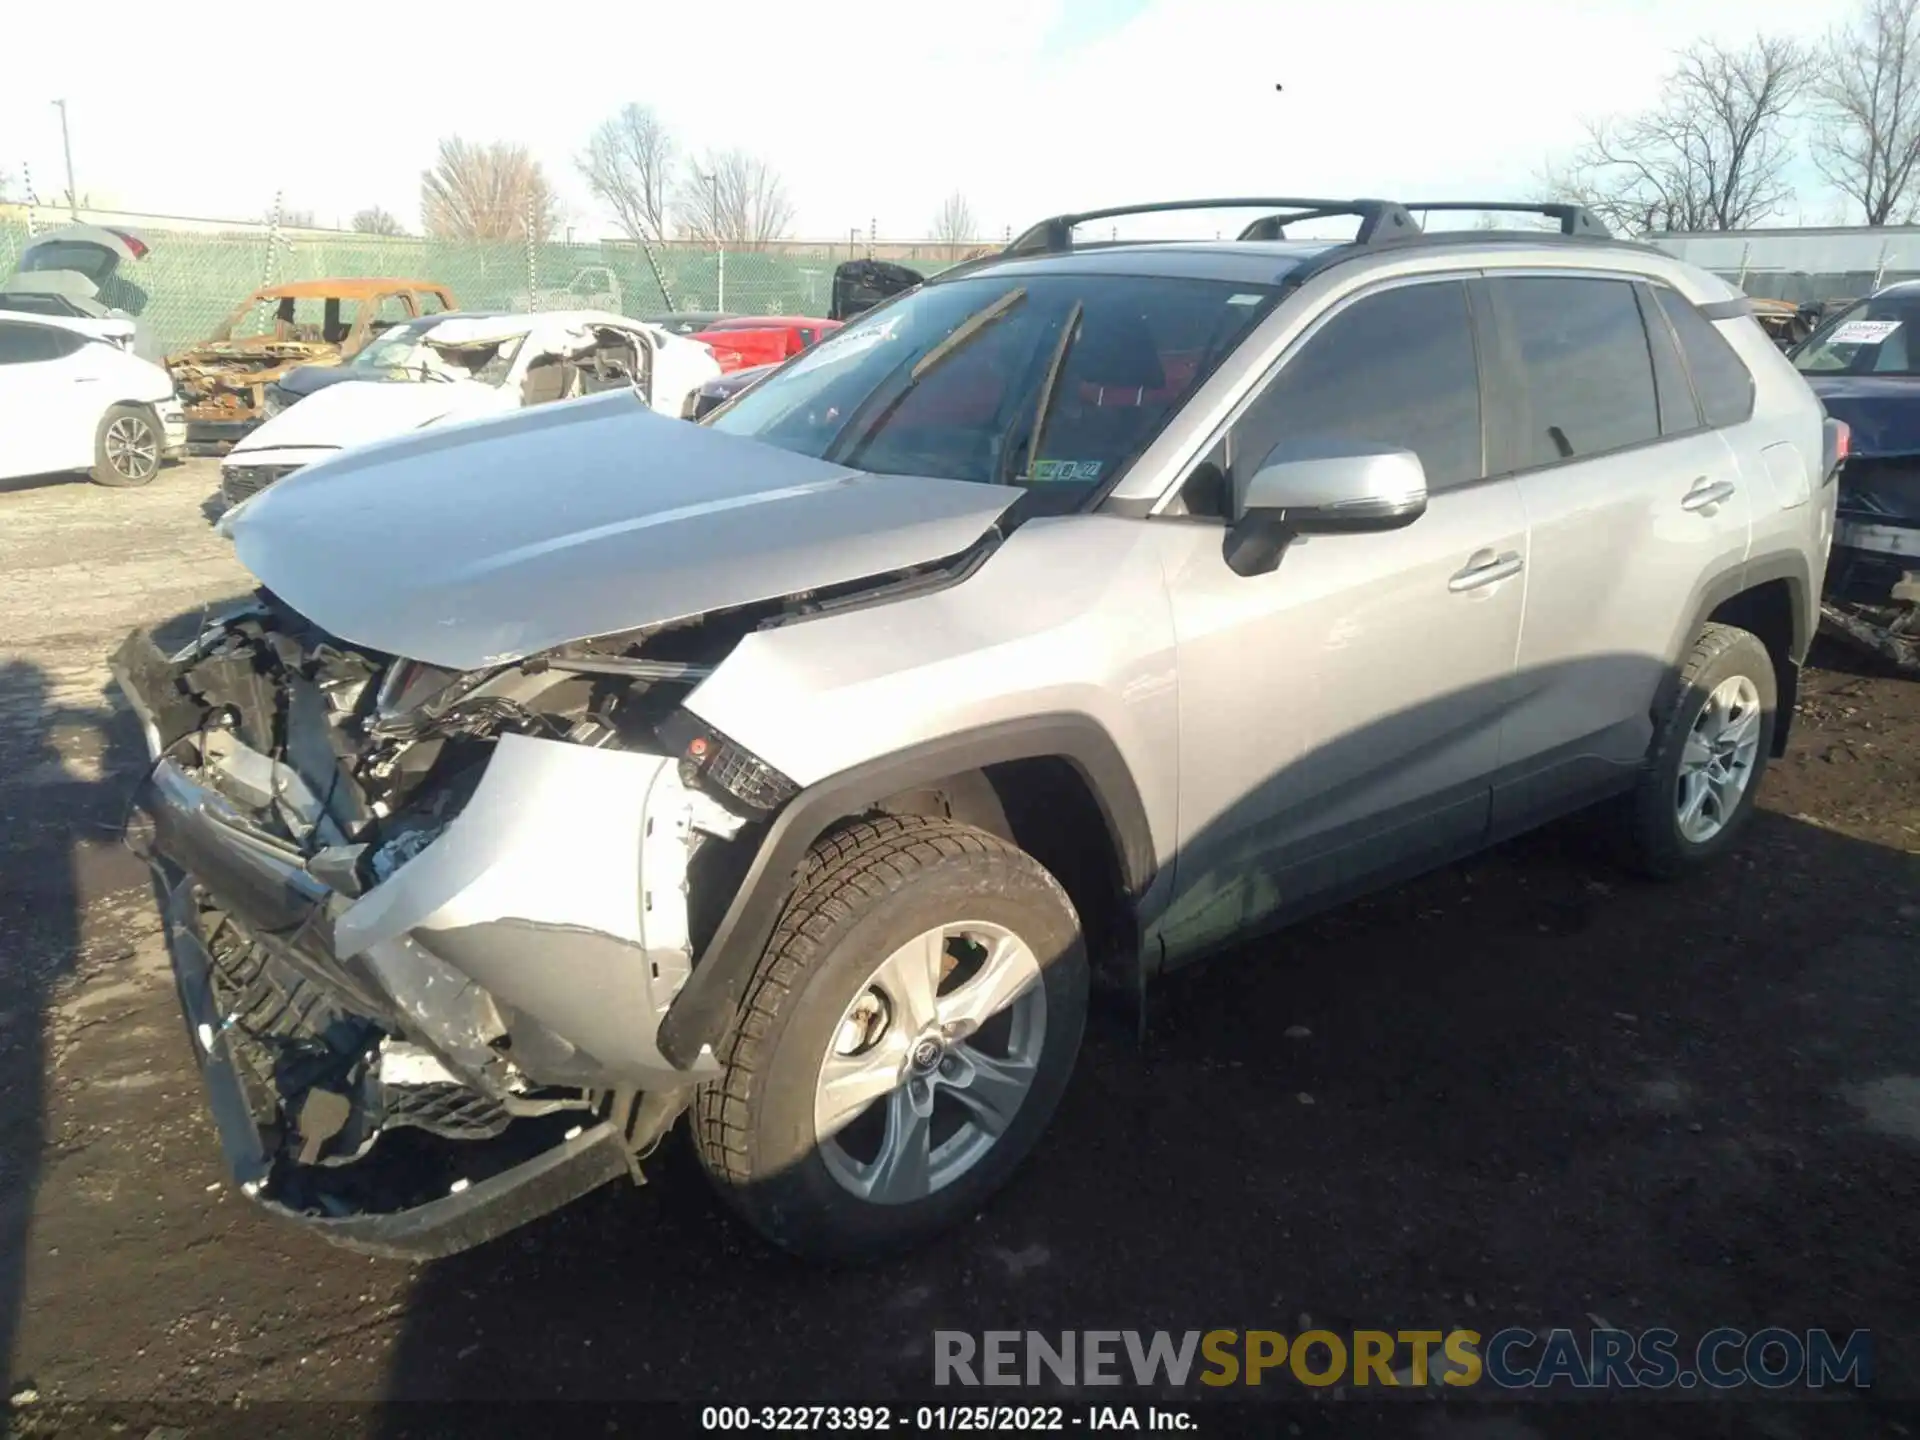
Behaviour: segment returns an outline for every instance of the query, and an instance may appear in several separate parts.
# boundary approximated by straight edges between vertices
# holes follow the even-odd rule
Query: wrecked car
[[[726,371],[702,384],[687,400],[682,417],[691,420],[701,420],[737,395],[779,369],[783,362],[776,362]]]
[[[741,317],[712,325],[689,338],[709,346],[723,374],[745,368],[778,363],[799,353],[840,327],[841,322],[804,317]]]
[[[706,347],[607,312],[561,311],[532,314],[448,314],[392,327],[344,366],[318,371],[341,379],[267,419],[236,444],[221,461],[221,494],[228,505],[236,504],[298,470],[353,447],[431,425],[469,419],[619,388],[665,415],[680,416],[700,385],[720,373]]]
[[[240,304],[207,339],[166,357],[189,420],[189,448],[199,454],[219,454],[264,420],[265,389],[296,366],[340,364],[393,324],[457,309],[452,292],[436,283],[407,279],[366,278],[301,281],[261,287]]]
[[[1828,571],[1828,630],[1837,637],[1868,649],[1906,669],[1920,674],[1920,627],[1912,611],[1920,594],[1920,281],[1901,282],[1835,313],[1790,356],[1831,415],[1848,426],[1848,454],[1840,476],[1833,559]]]
[[[1814,323],[1805,305],[1786,301],[1757,297],[1749,297],[1755,320],[1780,348],[1787,350],[1805,341],[1811,334]]]
[[[898,263],[869,259],[845,261],[837,266],[832,276],[829,318],[842,324],[857,317],[888,299],[923,284],[925,276]]]
[[[1650,874],[1694,874],[1735,845],[1791,717],[1831,529],[1835,427],[1727,284],[1558,206],[1564,243],[1481,231],[1428,246],[1405,205],[1283,199],[1223,203],[1356,220],[1354,240],[1074,246],[1074,227],[1127,211],[1054,217],[959,278],[936,277],[799,354],[698,425],[671,419],[619,392],[405,433],[310,466],[228,512],[228,534],[259,592],[171,654],[136,632],[112,662],[149,747],[128,838],[151,857],[179,993],[229,1165],[253,1200],[346,1245],[418,1257],[475,1244],[616,1176],[633,1175],[683,1114],[700,1164],[728,1202],[773,1241],[809,1256],[864,1257],[921,1241],[976,1214],[1037,1145],[1075,1067],[1094,973],[1132,996],[1165,971],[1599,800],[1620,801],[1623,849]],[[1611,385],[1587,384],[1599,343]]]

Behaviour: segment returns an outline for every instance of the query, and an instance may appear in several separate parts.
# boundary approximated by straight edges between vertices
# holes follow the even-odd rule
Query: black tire
[[[840,827],[818,842],[752,980],[740,1023],[720,1051],[725,1073],[697,1094],[690,1123],[702,1165],[729,1203],[766,1237],[789,1251],[817,1259],[866,1259],[905,1249],[974,1214],[1029,1153],[1056,1108],[1080,1046],[1087,1008],[1088,966],[1079,920],[1069,897],[1051,874],[1023,851],[984,831],[945,820],[878,816]],[[834,1176],[816,1141],[814,1102],[821,1066],[849,1008],[866,991],[880,962],[918,934],[965,920],[1001,926],[1027,944],[1041,964],[1046,1013],[1032,1083],[1005,1129],[968,1170],[920,1199],[889,1205],[858,1197]]]
[[[1723,624],[1707,624],[1688,657],[1673,701],[1655,733],[1648,760],[1630,802],[1625,857],[1633,870],[1654,879],[1678,879],[1713,861],[1736,841],[1754,806],[1771,752],[1776,724],[1777,681],[1772,659],[1764,644],[1750,632]],[[1690,838],[1681,828],[1678,804],[1682,762],[1695,725],[1716,689],[1737,676],[1749,679],[1759,699],[1758,745],[1743,792],[1717,832],[1703,841]]]
[[[164,462],[165,437],[155,414],[142,405],[119,404],[110,408],[103,417],[97,430],[95,462],[90,473],[95,484],[113,488],[130,488],[147,485],[157,476]]]

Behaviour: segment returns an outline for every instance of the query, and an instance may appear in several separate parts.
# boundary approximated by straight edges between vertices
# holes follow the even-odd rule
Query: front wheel
[[[1089,970],[1077,914],[1059,882],[1030,856],[984,831],[942,820],[880,817],[838,828],[818,845],[753,979],[745,1012],[723,1055],[725,1073],[696,1099],[692,1126],[702,1163],[725,1197],[762,1233],[789,1250],[820,1258],[870,1258],[917,1243],[971,1214],[1000,1187],[1035,1144],[1065,1088],[1085,1026]]]
[[[96,458],[90,474],[95,483],[108,487],[125,488],[146,485],[154,479],[161,467],[164,439],[155,417],[142,406],[123,404],[112,406],[102,418],[96,437]]]
[[[1656,736],[1632,804],[1628,857],[1636,869],[1654,878],[1676,878],[1715,858],[1731,844],[1751,813],[1771,752],[1776,721],[1777,683],[1771,655],[1758,637],[1735,626],[1708,624],[1685,664],[1675,699]]]

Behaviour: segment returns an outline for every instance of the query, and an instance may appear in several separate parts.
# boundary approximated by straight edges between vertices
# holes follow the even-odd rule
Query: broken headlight
[[[657,725],[655,733],[668,754],[678,757],[682,782],[721,799],[731,798],[754,819],[772,813],[798,792],[798,785],[782,773],[685,710],[676,710]]]

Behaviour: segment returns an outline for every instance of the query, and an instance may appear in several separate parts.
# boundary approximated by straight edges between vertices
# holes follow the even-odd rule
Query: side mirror
[[[1274,570],[1295,537],[1312,534],[1350,534],[1399,529],[1421,517],[1427,505],[1427,485],[1421,460],[1409,450],[1352,450],[1341,453],[1291,454],[1284,442],[1246,479],[1235,484],[1233,519],[1222,554],[1232,571],[1246,577]]]
[[[1400,528],[1421,517],[1427,505],[1427,485],[1421,460],[1411,451],[1355,451],[1333,454],[1291,455],[1279,446],[1239,488],[1234,505],[1236,524],[1257,517],[1273,519],[1294,535],[1370,532]]]

